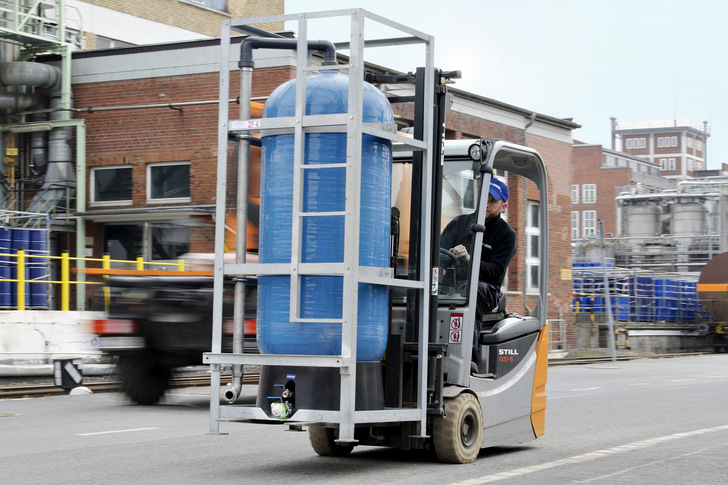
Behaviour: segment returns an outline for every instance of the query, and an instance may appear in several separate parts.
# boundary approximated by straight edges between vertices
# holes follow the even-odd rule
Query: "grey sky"
[[[428,0],[285,0],[286,13],[309,12],[359,7],[435,37],[436,65],[446,70],[459,69],[464,74],[455,87],[555,117],[571,118],[583,127],[574,132],[574,139],[610,146],[610,116],[622,121],[686,118],[709,122],[712,135],[708,142],[708,168],[718,168],[720,162],[728,162],[728,102],[726,84],[728,36],[728,2],[704,0],[685,1],[665,0],[452,0],[448,2]],[[402,70],[417,68],[401,58],[388,59],[381,53],[381,64]],[[332,31],[323,29],[309,33],[325,39]]]

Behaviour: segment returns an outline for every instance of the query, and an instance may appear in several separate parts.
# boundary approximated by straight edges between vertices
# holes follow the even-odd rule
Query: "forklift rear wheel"
[[[483,422],[481,406],[476,397],[468,393],[462,393],[456,397],[446,401],[446,416],[435,419],[433,427],[433,440],[436,453],[439,460],[448,463],[471,463],[477,458],[481,445],[483,433]]]
[[[340,445],[335,442],[334,428],[331,428],[319,426],[310,426],[308,429],[309,439],[312,447],[317,454],[323,456],[347,456],[352,450],[355,445]]]

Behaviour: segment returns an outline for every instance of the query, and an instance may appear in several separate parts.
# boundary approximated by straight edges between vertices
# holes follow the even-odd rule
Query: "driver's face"
[[[507,207],[507,203],[501,200],[495,201],[493,197],[489,193],[486,214],[486,219],[490,219],[497,216],[503,212],[504,212]]]

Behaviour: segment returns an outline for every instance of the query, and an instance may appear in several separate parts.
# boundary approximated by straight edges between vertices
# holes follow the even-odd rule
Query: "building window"
[[[670,138],[671,144],[670,146],[675,147],[679,146],[678,145],[677,136],[673,136]]]
[[[152,164],[148,165],[147,180],[147,193],[148,201],[153,202],[190,202],[190,164],[188,163],[168,163]]]
[[[571,187],[571,203],[574,204],[579,204],[579,194],[580,188],[578,184],[573,184]]]
[[[597,199],[596,188],[596,184],[584,184],[583,187],[582,203],[587,204],[596,203]]]
[[[126,42],[115,39],[105,37],[101,36],[97,36],[96,42],[97,42],[96,49],[101,49],[123,47],[129,47],[135,45]]]
[[[690,158],[688,158],[687,161],[687,171],[689,172],[693,172],[694,170],[694,160]]]
[[[97,205],[130,205],[132,202],[132,168],[128,166],[114,166],[112,167],[96,167],[91,169],[90,191],[91,197],[91,203]]]
[[[661,159],[660,160],[660,170],[666,170],[667,168],[667,159],[663,158]]]
[[[583,236],[585,237],[596,236],[596,211],[583,211]]]
[[[664,147],[664,141],[663,137],[658,137],[657,140],[657,144],[658,148],[660,148]]]
[[[669,158],[668,161],[668,170],[676,170],[676,159],[674,158]]]
[[[525,258],[527,279],[526,284],[527,291],[532,290],[538,290],[539,286],[540,264],[540,218],[539,216],[540,204],[536,202],[528,202],[527,206],[526,245],[526,256]]]
[[[693,141],[695,140],[691,137],[688,137],[687,140],[687,146],[692,149],[694,144]]]
[[[156,223],[130,224],[107,224],[103,226],[103,244],[104,252],[109,254],[113,261],[133,261],[140,257],[146,261],[162,261],[167,260],[175,263],[179,257],[189,252],[190,240],[190,230],[189,226],[176,225],[171,223]],[[122,263],[112,263],[112,266],[127,267]]]
[[[579,240],[579,229],[580,215],[579,211],[571,211],[571,236],[572,240]]]
[[[627,139],[626,142],[626,148],[628,149],[632,149],[633,147],[633,139]]]

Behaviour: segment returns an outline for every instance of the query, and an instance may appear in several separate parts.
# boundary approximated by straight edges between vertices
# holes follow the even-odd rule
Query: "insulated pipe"
[[[247,37],[242,41],[241,46],[240,60],[238,64],[239,68],[253,68],[254,64],[252,50],[259,48],[296,50],[299,42],[295,39],[268,38],[256,37]],[[337,65],[335,47],[330,41],[320,40],[313,40],[307,42],[307,47],[308,51],[314,51],[323,52],[324,55],[323,66]]]
[[[31,206],[35,212],[49,212],[57,202],[52,186],[65,183],[75,184],[75,169],[72,162],[72,153],[70,143],[72,136],[72,128],[66,127],[53,129],[48,136],[48,142],[47,155],[43,145],[44,134],[36,135],[32,138],[32,155],[40,172],[46,171],[43,189],[33,201]],[[63,120],[62,103],[62,73],[58,67],[34,62],[21,62],[16,61],[0,64],[0,83],[7,86],[16,86],[25,85],[49,89],[50,104],[50,121]]]
[[[42,103],[40,96],[30,93],[13,92],[5,91],[0,91],[0,109],[7,110],[22,111],[33,109]]]

